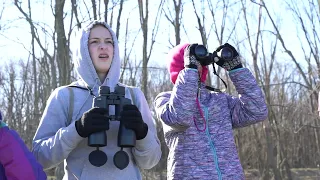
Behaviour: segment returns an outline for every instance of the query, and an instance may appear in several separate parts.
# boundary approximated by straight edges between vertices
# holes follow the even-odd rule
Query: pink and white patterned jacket
[[[266,119],[268,114],[267,106],[262,92],[251,72],[246,68],[235,69],[228,73],[240,97],[234,97],[224,93],[211,92],[204,88],[204,84],[201,84],[199,99],[199,106],[197,106],[198,74],[198,70],[186,68],[180,72],[172,91],[160,93],[155,100],[155,107],[158,118],[162,121],[166,143],[169,149],[167,169],[167,179],[186,180],[192,179],[211,180],[219,179],[228,180],[240,180],[245,179],[244,173],[238,155],[233,134],[233,129],[246,126],[260,122]]]

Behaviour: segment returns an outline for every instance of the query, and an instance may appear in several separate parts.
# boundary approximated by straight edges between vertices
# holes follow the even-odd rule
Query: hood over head
[[[73,60],[75,69],[79,77],[83,80],[85,84],[91,88],[103,85],[108,86],[113,88],[118,82],[120,77],[120,71],[121,63],[119,53],[119,47],[117,39],[115,34],[113,30],[109,26],[106,22],[96,20],[91,23],[86,27],[81,30],[77,36],[75,43],[73,54]],[[101,83],[90,56],[88,45],[89,36],[91,29],[96,25],[102,25],[108,29],[113,39],[114,44],[114,48],[113,59],[108,73],[103,83]]]

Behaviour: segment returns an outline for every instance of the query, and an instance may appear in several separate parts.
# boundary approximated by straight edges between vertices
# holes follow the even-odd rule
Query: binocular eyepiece
[[[207,49],[205,46],[201,45],[197,45],[194,50],[197,60],[199,61],[202,66],[206,66],[212,64],[217,61],[215,58],[221,58],[225,60],[225,61],[229,61],[233,59],[234,58],[234,54],[231,48],[227,47],[222,47],[220,46],[217,50],[212,53],[208,53]]]

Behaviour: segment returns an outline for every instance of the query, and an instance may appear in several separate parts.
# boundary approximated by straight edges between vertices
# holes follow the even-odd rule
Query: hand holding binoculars
[[[230,44],[227,43],[219,47],[212,53],[208,53],[207,49],[205,46],[201,45],[197,45],[195,48],[194,52],[197,59],[203,67],[217,62],[222,59],[222,60],[226,61],[230,61],[238,55],[238,54],[235,50]]]
[[[106,121],[120,121],[120,114],[122,111],[124,105],[131,104],[131,100],[125,97],[125,87],[119,86],[117,85],[114,92],[110,92],[110,87],[106,86],[99,86],[99,96],[94,98],[92,107],[105,108],[109,109],[110,104],[115,106],[115,114],[110,116],[110,114],[106,117]],[[130,129],[125,128],[121,121],[120,123],[118,134],[118,145],[121,149],[114,155],[113,160],[114,164],[117,168],[122,169],[126,168],[129,163],[129,157],[127,153],[122,148],[127,148],[134,147],[136,143],[136,135],[134,131]],[[107,161],[107,155],[103,151],[99,150],[99,147],[107,146],[107,136],[106,131],[102,131],[95,133],[91,134],[88,138],[88,146],[95,147],[98,148],[89,154],[89,160],[91,164],[97,167],[104,165]]]

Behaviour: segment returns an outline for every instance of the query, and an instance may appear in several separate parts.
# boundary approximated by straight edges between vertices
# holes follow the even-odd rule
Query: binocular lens
[[[201,45],[197,45],[195,48],[195,55],[199,58],[203,58],[207,56],[207,48],[206,50],[205,46]]]
[[[222,58],[228,61],[232,60],[233,56],[233,53],[231,49],[227,47],[224,47],[221,51],[221,58]]]

